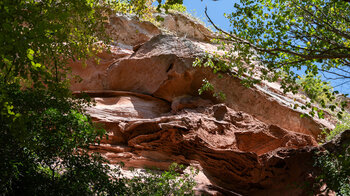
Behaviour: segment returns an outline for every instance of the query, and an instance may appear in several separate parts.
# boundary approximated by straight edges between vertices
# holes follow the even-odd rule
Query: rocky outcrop
[[[101,153],[112,163],[124,162],[126,166],[139,168],[154,167],[165,169],[173,162],[194,166],[200,169],[202,177],[196,189],[198,193],[233,195],[301,195],[306,192],[300,187],[308,180],[312,161],[312,153],[318,146],[316,139],[322,128],[328,125],[321,120],[310,118],[300,118],[300,112],[291,108],[292,98],[258,85],[248,89],[242,85],[239,80],[223,73],[223,78],[219,78],[208,68],[195,68],[191,66],[195,58],[203,56],[206,51],[216,51],[216,46],[206,42],[208,37],[197,33],[204,32],[203,26],[189,25],[198,32],[191,35],[193,39],[176,36],[188,30],[179,31],[173,35],[164,34],[151,23],[139,21],[122,16],[113,16],[111,20],[111,33],[115,35],[116,44],[109,53],[105,52],[97,55],[101,59],[99,64],[94,60],[89,60],[86,67],[81,67],[81,62],[71,62],[72,72],[80,76],[82,83],[76,83],[72,80],[72,91],[85,91],[96,101],[96,105],[86,109],[94,121],[103,125],[108,132],[108,140],[104,139],[100,145],[92,146],[93,150]],[[226,100],[220,102],[209,94],[198,96],[198,90],[204,78],[212,82],[218,90],[226,94]],[[183,16],[169,15],[178,20],[167,26],[182,24]],[[190,20],[185,24],[193,24]]]
[[[114,43],[120,46],[120,47],[124,47],[129,49],[133,49],[133,47],[144,43],[154,36],[160,34],[161,32],[155,25],[150,22],[146,21],[141,21],[135,16],[117,14],[114,16],[110,16],[109,22],[110,20],[109,26],[107,26],[107,31],[112,39],[116,42]]]
[[[292,105],[296,103],[300,105],[304,103],[296,102],[291,98],[265,89],[259,86],[255,86],[250,88],[247,88],[240,83],[242,81],[227,74],[224,74],[222,79],[213,74],[210,69],[202,69],[196,72],[194,76],[197,80],[194,81],[194,86],[200,86],[203,78],[208,79],[216,88],[216,90],[225,93],[226,97],[225,103],[229,106],[237,110],[241,110],[254,115],[260,120],[268,123],[277,125],[287,130],[311,135],[315,138],[318,138],[320,133],[322,132],[322,128],[332,128],[332,124],[328,123],[327,120],[308,117],[301,118],[300,116],[304,111],[292,109]]]
[[[185,37],[203,41],[209,41],[214,38],[214,33],[212,32],[204,26],[199,22],[198,21],[189,19],[188,17],[181,13],[177,12],[173,13],[171,12],[167,14],[158,14],[160,13],[156,14],[164,20],[162,20],[158,21],[161,23],[161,27],[180,37]]]
[[[143,97],[144,101],[140,100],[129,101],[137,94],[128,95],[121,92],[110,92],[117,96],[110,102],[101,102],[112,98],[100,97],[94,97],[98,101],[96,107],[87,110],[95,121],[104,124],[109,132],[109,140],[103,141],[102,145],[91,147],[101,153],[113,163],[124,162],[127,167],[156,167],[165,170],[172,162],[176,162],[187,165],[196,164],[201,166],[203,172],[214,185],[243,194],[277,194],[280,190],[287,191],[284,186],[288,183],[292,184],[302,177],[306,177],[308,170],[301,166],[300,159],[311,159],[310,152],[312,148],[307,146],[317,146],[315,139],[309,135],[287,131],[276,126],[265,124],[248,114],[230,109],[224,104],[218,104],[207,107],[198,107],[194,109],[184,109],[174,114],[169,112],[169,107],[160,100],[140,95],[139,98]],[[117,108],[113,106],[122,95],[128,103],[119,103]],[[290,191],[295,190],[302,191],[292,186]],[[135,107],[130,110],[130,101]],[[143,114],[145,110],[149,110],[147,114]],[[143,107],[136,107],[142,103]],[[160,106],[155,109],[155,105]]]
[[[79,61],[73,61],[70,63],[70,67],[73,74],[71,77],[71,90],[76,91],[82,91],[104,89],[103,83],[105,79],[105,73],[109,66],[113,63],[118,59],[129,56],[134,52],[127,49],[111,46],[110,50],[105,51],[96,55],[96,58],[92,58],[85,62]]]
[[[240,80],[224,74],[224,78],[219,78],[208,68],[200,68],[194,69],[191,64],[195,58],[203,55],[206,50],[210,50],[214,46],[209,47],[204,43],[194,41],[184,38],[180,38],[169,35],[157,35],[141,46],[138,50],[127,57],[116,60],[107,67],[103,64],[95,66],[102,70],[91,73],[89,66],[79,73],[81,77],[88,76],[83,79],[94,84],[94,86],[89,87],[85,84],[82,90],[116,90],[129,91],[147,94],[166,100],[170,102],[176,97],[186,95],[198,96],[198,90],[202,84],[202,80],[206,78],[213,83],[216,88],[226,94],[227,99],[223,101],[231,108],[249,113],[255,116],[260,120],[276,125],[291,131],[312,135],[316,138],[326,124],[322,126],[322,121],[318,119],[306,118],[300,118],[301,111],[293,110],[290,106],[294,101],[270,91],[258,87],[247,88],[241,84]],[[93,79],[91,75],[96,75],[99,74],[98,79]],[[94,83],[100,82],[99,86]],[[73,86],[74,90],[79,87]]]

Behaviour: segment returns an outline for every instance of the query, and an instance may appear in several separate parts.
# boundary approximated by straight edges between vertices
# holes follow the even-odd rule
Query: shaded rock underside
[[[96,105],[86,109],[96,123],[103,124],[108,133],[108,140],[104,139],[100,145],[92,146],[93,150],[101,153],[112,163],[124,162],[126,166],[139,168],[154,167],[165,169],[173,162],[194,166],[200,169],[201,173],[197,179],[198,185],[195,190],[199,193],[233,195],[303,195],[306,191],[301,188],[309,177],[312,160],[312,153],[318,147],[315,139],[326,124],[319,119],[299,118],[300,112],[294,110],[284,101],[291,99],[280,94],[266,92],[258,87],[247,88],[241,85],[240,80],[227,75],[220,79],[207,68],[193,68],[192,63],[195,58],[203,55],[205,51],[216,51],[216,46],[206,42],[211,34],[188,19],[174,15],[167,16],[168,21],[174,20],[173,25],[162,25],[171,30],[175,25],[187,24],[185,29],[175,35],[190,34],[191,39],[169,35],[162,35],[160,30],[151,23],[138,21],[124,16],[111,16],[110,32],[118,44],[111,47],[111,51],[98,54],[99,63],[94,60],[89,60],[86,67],[82,67],[81,62],[71,62],[72,73],[80,76],[83,82],[72,79],[72,89],[78,93],[85,91],[96,101]],[[226,94],[227,99],[222,104],[208,94],[199,97],[198,90],[205,77]]]

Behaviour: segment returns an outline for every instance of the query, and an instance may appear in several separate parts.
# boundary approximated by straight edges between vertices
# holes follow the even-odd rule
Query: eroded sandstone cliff
[[[116,42],[109,52],[98,53],[99,63],[92,58],[85,67],[79,62],[71,62],[72,73],[82,77],[82,82],[72,81],[72,90],[77,93],[86,92],[95,99],[96,105],[87,109],[94,121],[104,125],[109,135],[108,140],[103,140],[101,144],[90,148],[101,153],[112,163],[124,162],[126,166],[139,168],[154,167],[165,169],[173,162],[189,165],[199,168],[201,172],[198,178],[197,193],[232,195],[299,195],[306,194],[306,190],[302,188],[310,176],[313,151],[318,148],[316,140],[322,128],[333,126],[324,120],[309,118],[300,118],[301,111],[293,110],[290,105],[299,100],[291,95],[284,95],[276,85],[268,84],[247,88],[240,84],[240,80],[227,75],[220,79],[207,68],[193,68],[192,63],[196,57],[201,57],[207,52],[216,51],[216,46],[208,42],[213,35],[208,29],[182,15],[172,14],[164,16],[167,22],[158,27],[148,22],[142,22],[134,18],[119,15],[111,17],[109,30]],[[204,78],[212,82],[218,89],[226,94],[226,100],[220,102],[208,94],[199,97],[198,92]],[[166,33],[161,29],[166,29],[172,33]]]

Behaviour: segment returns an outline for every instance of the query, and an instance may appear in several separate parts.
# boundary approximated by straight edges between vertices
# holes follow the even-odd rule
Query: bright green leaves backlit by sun
[[[311,74],[315,76],[322,74],[329,78],[331,73],[338,80],[343,80],[350,83],[350,49],[349,45],[350,39],[350,5],[347,1],[304,0],[300,1],[294,0],[241,0],[240,3],[235,3],[233,13],[225,15],[230,21],[232,28],[230,32],[224,31],[211,22],[214,27],[223,35],[216,40],[227,53],[220,58],[230,64],[231,70],[235,70],[236,76],[251,79],[267,80],[272,82],[279,81],[281,87],[285,93],[290,92],[295,93],[307,87],[302,83],[298,83],[298,77],[302,71],[307,75]],[[334,100],[337,92],[332,92],[329,98]],[[338,103],[339,107],[345,105],[344,103]]]

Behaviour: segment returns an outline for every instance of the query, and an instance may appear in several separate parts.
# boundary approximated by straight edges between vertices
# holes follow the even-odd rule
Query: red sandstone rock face
[[[73,91],[98,90],[104,89],[104,85],[103,83],[106,76],[106,69],[113,63],[118,59],[131,55],[134,51],[111,46],[110,50],[109,52],[105,51],[101,53],[97,54],[97,56],[86,61],[86,66],[81,61],[71,62],[70,65],[73,74],[71,81],[71,88]],[[75,75],[80,77],[78,78],[73,76]]]
[[[170,111],[170,108],[168,102],[152,97],[147,95],[129,92],[115,91],[88,91],[88,94],[93,97],[96,103],[94,107],[86,109],[94,117],[100,119],[106,120],[111,122],[118,121],[120,117],[124,117],[139,118],[141,119],[146,118],[155,118],[160,116],[165,113]]]
[[[203,55],[204,51],[199,46],[199,44],[187,39],[163,35],[158,35],[143,45],[134,53],[130,56],[116,60],[107,66],[101,65],[88,66],[83,72],[75,71],[86,78],[81,86],[75,84],[72,88],[75,90],[84,90],[88,89],[99,90],[116,90],[129,91],[148,94],[164,99],[171,102],[173,98],[185,95],[189,95],[196,96],[204,78],[206,78],[213,83],[218,90],[224,92],[227,98],[224,102],[234,109],[243,111],[253,115],[259,119],[270,124],[274,124],[288,130],[312,135],[317,138],[324,124],[318,119],[304,118],[300,118],[300,112],[292,109],[293,100],[278,94],[257,87],[249,88],[244,87],[239,80],[227,75],[220,79],[208,69],[202,68],[193,69],[192,64],[195,57]]]
[[[302,195],[306,192],[300,188],[309,177],[312,160],[312,152],[316,149],[317,143],[315,139],[324,125],[319,119],[299,118],[300,112],[290,108],[291,99],[277,92],[257,86],[248,89],[240,84],[240,80],[226,75],[221,80],[207,68],[193,68],[192,63],[195,58],[203,55],[205,51],[215,51],[216,45],[168,35],[159,35],[160,31],[152,24],[123,17],[111,17],[111,27],[119,46],[115,46],[111,53],[99,53],[100,65],[93,59],[88,61],[86,67],[81,67],[81,63],[77,62],[71,64],[73,74],[77,74],[83,79],[82,83],[72,83],[72,91],[86,91],[96,100],[96,106],[86,109],[94,121],[103,125],[108,132],[109,140],[103,140],[101,145],[90,147],[95,151],[102,153],[112,163],[124,162],[126,166],[139,168],[154,167],[165,169],[173,162],[196,166],[201,170],[196,191],[200,193],[232,195]],[[226,94],[227,99],[220,105],[214,98],[207,95],[199,98],[198,90],[204,78],[210,80],[218,89]],[[196,39],[204,39],[202,35],[197,35]]]
[[[134,116],[135,112],[141,112],[146,107],[133,110],[129,110],[129,105],[121,103],[119,109],[125,108],[123,113],[119,113],[117,118],[107,118],[99,104],[95,108],[91,108],[89,112],[95,121],[106,125],[110,139],[99,146],[91,147],[96,151],[100,152],[113,163],[124,162],[127,167],[156,167],[164,170],[173,162],[189,165],[197,163],[203,168],[203,172],[212,183],[225,189],[244,194],[252,194],[273,193],[277,196],[280,190],[287,191],[283,186],[287,183],[292,183],[307,174],[307,170],[298,163],[298,158],[294,157],[290,160],[290,155],[297,154],[305,160],[303,153],[300,154],[298,149],[309,146],[316,146],[317,144],[313,137],[299,133],[290,132],[273,125],[268,125],[245,113],[235,111],[222,104],[192,109],[184,109],[174,114],[166,113],[168,108],[164,104],[163,114],[158,114],[162,111],[157,111],[153,114],[154,118],[148,118],[144,116]],[[293,187],[293,194],[303,192]],[[104,107],[107,113],[111,112],[108,108]],[[310,153],[305,153],[310,160]],[[97,100],[104,99],[98,96]],[[145,97],[145,102],[150,101]]]

